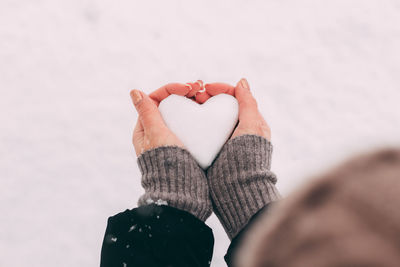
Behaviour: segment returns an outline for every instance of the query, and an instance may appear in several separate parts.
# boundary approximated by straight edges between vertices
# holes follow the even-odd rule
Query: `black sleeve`
[[[250,231],[253,225],[257,219],[258,218],[262,216],[262,214],[267,213],[269,208],[273,205],[274,202],[270,202],[261,209],[254,215],[253,216],[245,227],[233,238],[226,254],[224,258],[228,266],[234,266],[234,264],[233,260],[236,252],[237,252],[238,248],[244,237],[247,232]]]
[[[101,255],[101,267],[157,266],[210,266],[213,251],[214,239],[212,231],[206,224],[189,213],[175,208],[164,205],[151,204],[123,212],[109,218],[102,246]]]

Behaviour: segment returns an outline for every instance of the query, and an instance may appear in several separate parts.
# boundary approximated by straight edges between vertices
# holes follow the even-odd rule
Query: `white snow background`
[[[0,0],[0,223],[0,266],[62,267],[67,266],[98,266],[102,241],[108,216],[136,206],[136,201],[142,192],[136,158],[131,142],[132,129],[137,117],[130,100],[129,91],[135,87],[148,93],[169,82],[185,82],[202,79],[206,82],[222,81],[234,84],[242,77],[246,77],[273,132],[274,155],[272,166],[279,178],[278,187],[285,196],[316,174],[356,153],[400,143],[400,0],[282,0],[224,1],[218,0],[186,1],[36,0]],[[225,266],[223,259],[229,241],[214,214],[207,222],[214,230],[216,242],[212,266]]]

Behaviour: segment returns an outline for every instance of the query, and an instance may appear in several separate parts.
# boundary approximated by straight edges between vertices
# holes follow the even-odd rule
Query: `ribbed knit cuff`
[[[222,224],[230,239],[233,239],[240,230],[245,227],[253,215],[268,203],[280,199],[280,195],[275,186],[277,179],[275,175],[270,171],[272,148],[271,143],[266,139],[262,137],[254,135],[244,135],[235,138],[227,142],[224,146],[213,164],[207,171],[207,175],[214,211]]]
[[[142,185],[145,190],[145,194],[140,197],[138,204],[140,206],[153,203],[161,205],[167,205],[189,212],[204,222],[211,214],[211,202],[209,198],[209,191],[205,174],[188,151],[178,147],[170,147],[159,147],[145,152],[139,156],[138,163],[142,176]]]

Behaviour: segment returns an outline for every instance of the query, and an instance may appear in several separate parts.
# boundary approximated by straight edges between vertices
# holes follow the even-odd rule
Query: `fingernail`
[[[197,80],[196,83],[198,83],[201,89],[197,92],[200,93],[207,91],[206,90],[204,86],[204,84],[202,80]]]
[[[134,90],[131,96],[133,101],[134,105],[137,105],[142,99],[142,97],[139,91],[138,90]]]
[[[185,86],[189,89],[189,93],[192,89],[192,86],[188,83],[185,84]]]
[[[244,77],[243,79],[242,77],[241,82],[242,87],[248,90],[250,90],[249,84],[248,83],[246,79]]]

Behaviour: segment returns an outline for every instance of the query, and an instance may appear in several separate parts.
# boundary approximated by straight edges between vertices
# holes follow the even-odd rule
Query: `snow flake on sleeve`
[[[155,201],[150,198],[149,197],[146,201],[147,204],[150,204],[155,203],[153,202]]]
[[[128,232],[130,232],[136,229],[137,228],[137,224],[133,225],[132,225],[129,230]]]
[[[154,203],[159,206],[164,205],[168,205],[168,202],[164,200],[160,199],[159,199]]]
[[[108,234],[106,237],[106,241],[109,245],[111,243],[116,243],[117,241],[117,237],[111,234]]]
[[[146,203],[149,205],[154,203],[155,204],[159,206],[164,205],[168,205],[168,202],[164,200],[160,199],[159,199],[156,201],[152,200],[154,199],[149,198],[147,200],[146,198]]]

